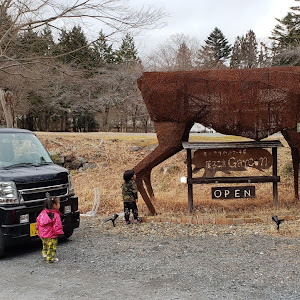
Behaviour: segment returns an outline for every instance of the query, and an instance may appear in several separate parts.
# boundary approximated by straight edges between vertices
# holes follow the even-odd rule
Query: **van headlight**
[[[69,190],[68,191],[69,195],[74,195],[74,190],[71,179],[71,175],[69,173],[68,178]]]
[[[15,204],[19,204],[20,200],[19,202],[18,192],[16,186],[14,182],[0,182],[0,205]]]

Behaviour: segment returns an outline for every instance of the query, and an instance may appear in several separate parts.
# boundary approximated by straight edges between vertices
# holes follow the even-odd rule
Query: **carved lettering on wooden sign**
[[[220,171],[229,174],[233,171],[246,171],[250,167],[262,171],[271,167],[273,159],[271,154],[268,150],[259,148],[240,149],[232,148],[226,149],[211,149],[207,150],[203,149],[196,150],[192,159],[192,163],[194,167],[193,171],[194,173],[202,169],[205,169],[204,177],[213,177],[217,171]]]

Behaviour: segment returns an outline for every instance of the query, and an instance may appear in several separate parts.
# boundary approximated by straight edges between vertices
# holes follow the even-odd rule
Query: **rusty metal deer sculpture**
[[[186,71],[178,72],[146,72],[138,80],[138,85],[151,118],[154,123],[159,145],[138,164],[134,167],[137,177],[138,188],[150,212],[155,215],[155,209],[151,201],[154,195],[151,183],[151,170],[156,166],[181,150],[183,141],[188,141],[190,129],[195,122],[200,123],[207,127],[212,127],[218,132],[225,134],[242,136],[256,140],[260,140],[276,132],[281,132],[291,148],[294,172],[294,187],[295,199],[299,200],[299,185],[298,181],[300,144],[300,133],[297,133],[297,122],[300,122],[300,67],[276,67],[260,69],[223,70]]]

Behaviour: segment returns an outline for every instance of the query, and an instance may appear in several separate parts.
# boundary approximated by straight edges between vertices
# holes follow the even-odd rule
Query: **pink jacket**
[[[38,231],[38,234],[40,238],[56,238],[60,235],[64,234],[63,231],[60,215],[62,214],[58,211],[53,209],[49,210],[45,208],[39,215],[37,218],[37,223],[36,227]],[[52,213],[54,216],[52,221],[48,215],[48,213]]]

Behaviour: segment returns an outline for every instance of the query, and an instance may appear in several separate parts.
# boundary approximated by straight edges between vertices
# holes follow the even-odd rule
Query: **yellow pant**
[[[47,263],[51,263],[54,261],[55,253],[56,255],[57,238],[41,238],[43,247],[42,252],[43,257],[45,257],[47,262]]]

